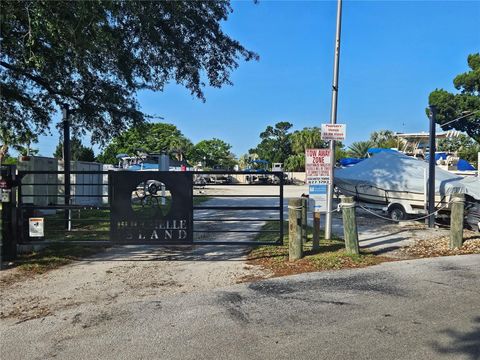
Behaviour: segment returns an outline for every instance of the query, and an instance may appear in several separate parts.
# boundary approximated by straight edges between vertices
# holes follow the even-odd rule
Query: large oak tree
[[[230,74],[242,60],[251,60],[259,57],[222,31],[221,25],[232,11],[229,1],[109,1],[103,0],[81,1],[5,1],[0,2],[1,25],[0,86],[1,97],[0,106],[1,119],[0,128],[9,128],[15,138],[23,138],[27,132],[38,134],[49,130],[52,116],[60,107],[67,106],[72,110],[72,125],[77,133],[90,131],[94,142],[104,143],[130,126],[144,121],[146,116],[140,111],[136,98],[137,90],[162,91],[167,83],[172,82],[184,85],[195,96],[204,100],[203,86],[208,85],[216,87],[231,83]]]
[[[436,120],[439,125],[445,130],[454,129],[465,132],[480,144],[480,53],[468,55],[468,65],[471,70],[455,77],[453,82],[455,87],[460,93],[454,94],[438,88],[429,95],[429,104],[437,106],[438,112]],[[460,120],[445,124],[458,118],[462,118]]]
[[[215,138],[208,140],[202,140],[194,146],[187,159],[194,165],[201,163],[208,168],[213,168],[218,167],[221,169],[232,169],[236,163],[235,156],[231,152],[231,145],[222,140]]]
[[[266,130],[259,134],[261,140],[257,147],[249,150],[249,154],[256,154],[260,159],[265,160],[271,163],[284,163],[287,158],[291,155],[291,133],[289,132],[293,125],[289,122],[283,121],[275,124],[275,126],[267,126]]]
[[[179,129],[175,125],[160,123],[146,123],[139,126],[131,128],[123,132],[114,138],[97,158],[97,160],[103,163],[114,164],[118,161],[116,156],[120,154],[126,154],[130,156],[138,155],[138,153],[160,153],[164,152],[168,154],[172,157],[176,157],[180,160],[184,159],[186,154],[192,151],[193,145],[189,139],[185,137]]]

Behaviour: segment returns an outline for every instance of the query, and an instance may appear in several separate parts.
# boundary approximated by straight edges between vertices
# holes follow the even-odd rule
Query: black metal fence
[[[280,172],[257,173],[220,171],[202,172],[177,172],[178,176],[187,176],[191,182],[191,187],[174,191],[190,191],[192,195],[185,198],[190,200],[173,205],[183,207],[191,213],[191,232],[188,236],[189,241],[176,241],[170,237],[164,239],[157,237],[147,238],[143,235],[130,237],[128,241],[116,241],[114,229],[118,229],[119,222],[114,222],[112,210],[114,196],[118,183],[112,182],[112,176],[122,175],[131,178],[141,173],[144,178],[128,192],[129,212],[135,211],[137,219],[150,216],[161,219],[172,205],[172,194],[175,202],[178,198],[162,181],[148,180],[149,176],[162,180],[161,172],[113,171],[70,171],[70,184],[65,184],[64,171],[18,171],[17,184],[18,198],[16,222],[17,242],[21,244],[33,244],[37,242],[61,242],[104,245],[120,243],[139,244],[194,244],[243,245],[283,245],[283,193],[284,175]],[[43,218],[44,229],[42,238],[30,237],[30,219]],[[120,225],[131,225],[142,226],[141,222],[133,222],[123,221]],[[175,171],[164,175],[175,178]],[[163,225],[159,222],[157,228],[161,230]]]
[[[17,219],[18,239],[19,243],[31,243],[37,241],[54,241],[59,242],[63,241],[102,244],[107,244],[110,240],[110,213],[108,171],[70,171],[70,184],[65,184],[64,171],[18,171],[19,180],[17,188],[18,194],[18,214]],[[44,230],[44,238],[29,237],[29,219],[39,217],[43,218]],[[67,194],[64,190],[70,186],[70,190]]]

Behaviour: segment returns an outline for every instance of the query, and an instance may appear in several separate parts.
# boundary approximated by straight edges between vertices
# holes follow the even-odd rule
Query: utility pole
[[[330,124],[336,124],[337,118],[337,108],[338,88],[339,66],[340,50],[341,28],[342,6],[342,0],[337,0],[336,36],[334,58],[333,80],[332,89],[331,109]],[[335,160],[335,141],[330,139],[329,149],[330,147],[331,157],[330,166],[331,176],[330,183],[327,188],[327,209],[325,231],[325,239],[331,239],[332,229],[332,219],[333,187],[333,183]]]
[[[430,120],[429,143],[429,162],[428,185],[428,213],[430,214],[428,218],[428,224],[429,228],[434,228],[435,224],[435,213],[434,215],[435,207],[435,157],[436,145],[435,141],[436,135],[436,115],[437,109],[435,105],[430,105],[430,114],[429,118]]]

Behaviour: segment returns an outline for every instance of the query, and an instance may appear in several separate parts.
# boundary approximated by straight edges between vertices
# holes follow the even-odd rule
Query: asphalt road
[[[462,256],[387,263],[378,266],[360,269],[306,274],[220,288],[206,292],[159,296],[157,300],[134,298],[131,302],[113,303],[101,309],[90,303],[74,308],[67,307],[54,315],[15,324],[4,319],[1,324],[1,359],[266,359],[480,359],[480,255]]]

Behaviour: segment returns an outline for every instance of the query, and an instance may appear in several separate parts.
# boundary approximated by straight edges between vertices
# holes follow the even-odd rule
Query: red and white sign
[[[305,158],[306,180],[308,184],[330,184],[332,176],[331,175],[331,153],[330,149],[306,149]]]
[[[321,139],[325,141],[331,140],[338,141],[344,141],[346,136],[346,125],[344,124],[322,124],[321,127]]]

